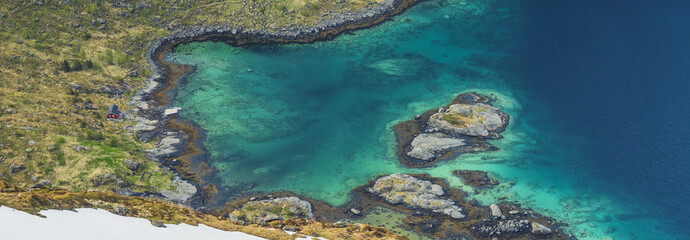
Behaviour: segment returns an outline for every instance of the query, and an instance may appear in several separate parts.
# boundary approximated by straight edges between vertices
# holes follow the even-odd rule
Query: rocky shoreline
[[[175,191],[165,190],[153,195],[242,224],[256,224],[275,227],[289,231],[299,231],[301,227],[313,220],[325,222],[323,226],[349,228],[353,225],[339,223],[343,219],[357,219],[367,215],[374,208],[383,206],[408,214],[405,227],[432,238],[467,237],[478,239],[491,239],[495,237],[510,237],[516,239],[548,238],[553,239],[572,239],[558,228],[560,224],[530,211],[513,205],[504,204],[488,207],[463,199],[468,195],[460,190],[450,188],[444,180],[425,175],[396,174],[383,177],[352,190],[350,201],[342,206],[333,207],[324,202],[311,199],[288,192],[260,193],[241,194],[228,200],[217,200],[226,206],[222,208],[206,208],[217,192],[216,186],[203,181],[214,177],[214,170],[206,161],[206,151],[200,146],[205,136],[204,130],[191,121],[184,121],[174,116],[164,116],[163,112],[174,96],[178,81],[194,71],[195,67],[166,62],[164,57],[180,44],[198,41],[222,41],[234,46],[246,46],[255,44],[304,43],[331,39],[342,33],[378,24],[414,5],[418,0],[387,0],[378,6],[355,13],[340,13],[314,26],[295,26],[274,32],[266,30],[239,29],[228,26],[197,26],[179,30],[169,36],[154,40],[146,54],[151,73],[142,89],[136,92],[129,103],[134,108],[135,118],[139,123],[128,130],[136,132],[142,141],[155,143],[155,148],[145,150],[147,157],[177,174],[175,181],[178,185]],[[426,191],[416,192],[404,184],[402,189],[409,193],[402,197],[387,192],[400,186],[377,181],[387,177],[394,182],[401,179],[414,186],[425,186]],[[422,127],[436,111],[432,110],[414,120],[421,123],[407,125],[407,132],[396,131],[396,136],[422,133]],[[479,140],[499,137],[499,135],[482,135],[476,139],[471,151],[487,151],[495,148]],[[387,229],[370,227],[359,231],[365,231],[375,236],[389,233]],[[423,164],[400,160],[410,167],[426,166],[437,160],[452,156],[446,155]],[[491,214],[497,207],[511,213],[497,218]],[[467,101],[468,96],[460,95],[451,105]],[[474,102],[486,102],[482,96],[475,95]],[[495,132],[501,131],[506,126],[499,126]],[[415,137],[409,137],[408,145]]]
[[[173,97],[178,81],[194,71],[194,67],[166,62],[164,57],[180,44],[198,41],[222,41],[234,46],[246,46],[255,44],[304,43],[329,40],[345,32],[372,26],[383,22],[416,4],[419,0],[386,0],[378,5],[355,12],[335,12],[313,26],[294,25],[274,30],[238,28],[228,25],[212,26],[198,25],[177,30],[169,36],[154,40],[146,51],[146,56],[151,74],[146,80],[143,88],[136,92],[128,104],[133,107],[134,119],[138,124],[128,130],[138,133],[141,140],[146,142],[157,141],[155,148],[146,150],[148,158],[177,173],[176,183],[180,186],[177,192],[167,190],[159,195],[177,203],[181,203],[196,209],[204,208],[204,204],[210,200],[217,191],[213,185],[204,182],[203,177],[211,177],[214,170],[205,160],[205,152],[200,143],[204,138],[204,130],[191,121],[182,121],[175,116],[169,117],[163,116],[163,112]]]

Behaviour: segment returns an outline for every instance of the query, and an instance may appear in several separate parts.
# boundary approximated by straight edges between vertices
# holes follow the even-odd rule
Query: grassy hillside
[[[145,158],[142,151],[151,145],[141,142],[124,127],[137,124],[130,120],[118,122],[104,120],[109,104],[117,104],[127,110],[126,103],[136,88],[140,87],[148,74],[144,54],[151,40],[166,35],[185,26],[225,24],[233,26],[276,31],[293,24],[312,25],[331,12],[356,10],[377,4],[375,0],[248,0],[244,1],[212,0],[166,0],[156,1],[112,0],[108,1],[94,0],[8,0],[0,6],[0,180],[22,187],[45,186],[73,191],[96,190],[107,192],[123,186],[139,192],[176,188],[171,180],[173,176]],[[143,165],[134,171],[125,167],[122,162],[129,159]]]

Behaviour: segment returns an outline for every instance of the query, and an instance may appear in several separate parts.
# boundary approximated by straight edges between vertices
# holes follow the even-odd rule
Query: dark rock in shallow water
[[[499,182],[489,177],[486,172],[482,171],[458,170],[454,170],[453,174],[462,178],[464,183],[471,186],[478,188],[493,188],[494,186],[499,184]]]

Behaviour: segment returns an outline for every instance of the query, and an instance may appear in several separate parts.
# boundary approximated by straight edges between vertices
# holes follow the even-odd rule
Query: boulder
[[[141,167],[142,163],[138,161],[134,161],[130,159],[127,159],[123,161],[123,165],[127,168],[133,171],[135,171]]]
[[[9,169],[10,169],[10,173],[13,174],[20,172],[26,169],[26,167],[20,164],[10,164]]]
[[[124,206],[120,205],[116,205],[114,206],[113,207],[113,213],[117,214],[118,215],[125,216],[128,211]]]
[[[156,227],[162,228],[166,228],[167,226],[162,222],[158,220],[154,220],[156,219],[152,220],[151,219],[151,224]]]
[[[492,217],[495,219],[501,218],[503,215],[501,210],[499,206],[495,204],[492,204],[488,207],[490,208]]]
[[[532,233],[540,235],[547,235],[552,233],[552,230],[549,228],[541,224],[534,222],[533,221],[531,225],[532,229]]]

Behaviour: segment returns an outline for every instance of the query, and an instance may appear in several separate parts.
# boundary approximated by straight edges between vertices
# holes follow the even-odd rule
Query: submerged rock
[[[491,188],[499,184],[499,182],[487,176],[487,172],[483,171],[460,170],[456,170],[451,173],[457,176],[462,177],[464,184],[479,188]]]
[[[399,173],[379,178],[371,188],[367,189],[368,192],[375,194],[392,204],[403,204],[410,208],[420,208],[447,215],[453,218],[460,219],[465,218],[462,208],[456,205],[453,201],[441,198],[445,193],[442,187],[429,181],[421,180],[406,174]]]
[[[295,197],[285,197],[283,198],[279,198],[256,201],[251,201],[246,203],[238,210],[232,212],[231,215],[235,216],[237,220],[243,220],[263,224],[274,220],[303,219],[314,219],[314,215],[312,207],[310,203]]]

